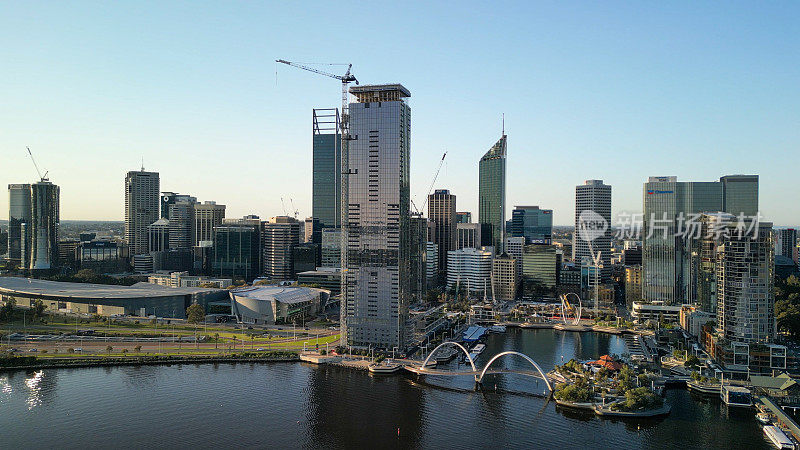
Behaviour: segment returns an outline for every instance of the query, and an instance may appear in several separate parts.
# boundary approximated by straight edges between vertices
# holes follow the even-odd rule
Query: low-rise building
[[[336,296],[340,294],[341,290],[341,270],[338,268],[330,268],[322,267],[316,270],[297,273],[297,280],[298,284],[321,288],[330,291],[332,296]]]
[[[232,279],[228,278],[217,278],[202,276],[191,276],[185,271],[177,271],[166,274],[155,274],[148,276],[148,282],[152,284],[173,287],[210,287],[212,284],[214,288],[225,289],[232,285]]]
[[[649,320],[655,322],[674,323],[678,323],[681,306],[667,306],[660,302],[647,303],[641,302],[634,302],[633,305],[632,316],[636,323],[643,323]]]
[[[230,291],[232,313],[245,323],[262,324],[270,325],[307,320],[314,317],[327,301],[329,293],[325,290],[302,287],[267,285],[261,285],[237,289]]]

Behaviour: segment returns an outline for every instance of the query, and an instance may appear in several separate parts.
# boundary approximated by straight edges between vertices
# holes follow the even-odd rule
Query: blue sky
[[[228,204],[228,217],[252,213],[265,217],[282,214],[281,197],[292,198],[302,217],[311,213],[311,108],[336,106],[340,101],[338,81],[273,63],[276,58],[308,62],[351,62],[361,83],[401,82],[412,91],[412,194],[421,204],[443,150],[449,153],[435,188],[448,188],[457,195],[458,210],[477,210],[477,160],[501,135],[501,114],[505,112],[508,141],[508,203],[535,204],[554,210],[556,224],[570,224],[574,213],[574,186],[595,177],[613,186],[613,213],[641,211],[642,184],[649,175],[677,175],[680,180],[712,180],[729,173],[755,173],[761,175],[761,214],[778,225],[800,225],[797,176],[800,165],[800,35],[797,31],[800,4],[788,2],[461,2],[3,2],[0,7],[0,184],[35,181],[36,175],[24,149],[29,145],[54,182],[62,187],[62,219],[122,219],[124,173],[141,165],[161,173],[162,188]],[[7,195],[2,195],[0,210],[7,211]]]

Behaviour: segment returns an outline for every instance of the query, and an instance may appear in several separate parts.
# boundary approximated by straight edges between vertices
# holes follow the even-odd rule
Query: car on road
[[[82,348],[75,348],[74,350],[75,352],[79,352],[82,353]]]
[[[28,352],[38,352],[38,349],[34,348],[30,348],[29,350],[28,348]]]
[[[264,348],[257,348],[257,351],[266,351],[266,349]]]

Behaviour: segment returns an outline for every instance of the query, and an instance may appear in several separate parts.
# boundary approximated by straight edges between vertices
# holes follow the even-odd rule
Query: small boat
[[[776,448],[781,449],[789,449],[793,450],[796,449],[794,442],[786,435],[782,429],[776,426],[768,425],[763,428],[765,434],[770,440]]]
[[[497,333],[505,333],[506,331],[506,326],[502,325],[494,325],[489,328],[490,332]]]
[[[771,419],[770,415],[764,412],[761,412],[756,415],[756,418],[761,424],[768,425],[771,423]]]
[[[486,348],[485,344],[482,344],[480,343],[476,345],[471,349],[471,353],[478,355],[482,353],[485,349]]]
[[[369,372],[377,374],[392,374],[396,373],[400,371],[402,367],[400,364],[392,362],[385,362],[378,364],[372,364],[368,366]]]

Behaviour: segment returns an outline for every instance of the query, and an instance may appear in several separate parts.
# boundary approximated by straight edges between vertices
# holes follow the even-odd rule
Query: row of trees
[[[777,325],[780,330],[788,333],[794,338],[800,338],[800,279],[793,275],[784,280],[777,279],[775,285],[775,314]]]

